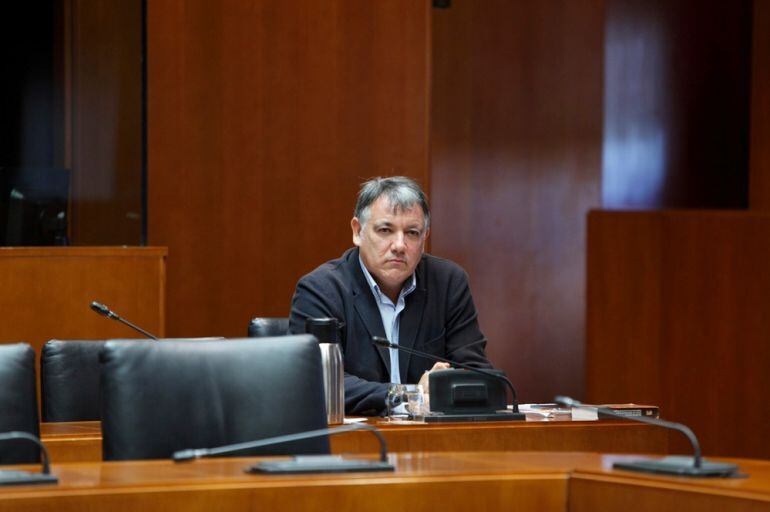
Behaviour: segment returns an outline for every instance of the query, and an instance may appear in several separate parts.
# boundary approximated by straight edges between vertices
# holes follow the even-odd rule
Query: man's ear
[[[354,246],[360,246],[361,240],[361,231],[362,227],[357,217],[353,217],[351,221],[351,226]]]

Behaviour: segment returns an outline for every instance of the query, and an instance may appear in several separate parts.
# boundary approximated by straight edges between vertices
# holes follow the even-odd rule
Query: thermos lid
[[[335,318],[327,317],[325,318],[307,318],[305,324],[305,329],[306,333],[314,335],[318,339],[320,343],[339,343],[340,339],[339,334],[342,324]]]

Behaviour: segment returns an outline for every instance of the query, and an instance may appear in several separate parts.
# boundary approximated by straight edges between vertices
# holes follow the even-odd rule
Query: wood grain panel
[[[661,364],[665,364],[666,354],[662,338],[662,313],[664,308],[662,264],[662,220],[660,216],[618,212],[611,214],[600,211],[591,211],[588,218],[587,277],[587,337],[586,344],[587,396],[592,403],[657,403],[665,393],[660,373]]]
[[[752,210],[765,211],[770,211],[770,3],[766,0],[755,0],[753,4],[752,59],[752,75],[750,153],[750,173],[749,206]]]
[[[683,510],[695,510],[707,512],[721,512],[727,510],[734,512],[764,511],[770,509],[770,473],[766,461],[735,460],[746,477],[740,478],[675,478],[618,471],[612,471],[608,466],[600,471],[579,468],[570,475],[568,511],[573,512],[594,512],[598,510],[622,510],[630,512],[679,512]],[[609,463],[614,457],[604,457]]]
[[[460,262],[469,274],[482,328],[489,339],[488,353],[495,364],[505,370],[518,389],[523,402],[550,401],[556,393],[582,395],[584,387],[585,213],[600,203],[602,119],[603,1],[577,2],[528,2],[455,0],[450,9],[433,11],[433,66],[431,132],[431,191],[433,206],[432,253]]]
[[[323,511],[327,510],[388,512],[403,509],[405,501],[409,501],[409,510],[430,512],[440,503],[442,510],[463,512],[475,507],[485,510],[529,510],[563,512],[567,501],[567,470],[578,463],[595,464],[599,456],[590,454],[564,454],[558,457],[542,456],[533,461],[531,454],[495,453],[480,452],[472,454],[407,454],[390,456],[396,472],[280,476],[243,473],[243,468],[255,463],[255,459],[215,459],[177,465],[170,461],[145,461],[54,465],[53,472],[61,479],[57,486],[24,486],[0,491],[0,511],[12,510],[39,511],[55,509],[61,511],[91,510],[150,511],[185,510],[196,511],[219,510]]]
[[[405,0],[372,3],[350,0],[285,2],[280,0],[250,1],[161,0],[148,3],[149,241],[169,247],[168,333],[172,336],[222,335],[243,336],[251,316],[287,316],[297,278],[352,245],[349,223],[359,182],[373,175],[407,174],[427,184],[428,11],[428,3]]]
[[[661,429],[633,422],[617,421],[585,422],[522,422],[500,423],[391,425],[377,420],[376,425],[386,439],[389,452],[516,451],[582,451],[636,453],[664,453],[669,445],[666,432]],[[330,438],[333,453],[376,453],[378,449],[377,439],[369,432],[352,432]]]
[[[664,388],[669,391],[666,398],[672,413],[686,423],[696,427],[705,451],[727,455],[770,458],[770,450],[763,426],[770,424],[770,410],[758,406],[770,390],[770,344],[768,338],[770,325],[770,216],[736,215],[670,215],[666,220],[664,273],[661,280],[666,284],[666,306],[663,317],[667,360]],[[679,446],[688,446],[680,437]]]
[[[378,428],[386,441],[389,453],[403,452],[518,451],[599,451],[629,453],[665,453],[669,444],[665,430],[635,422],[617,421],[582,422],[552,422],[540,421],[530,422],[454,424],[435,425],[425,424],[399,425],[371,418],[366,422]],[[41,437],[55,463],[70,462],[101,461],[102,455],[101,422],[79,422],[40,423]],[[379,443],[370,431],[358,431],[330,437],[332,454],[370,454],[379,452]]]
[[[633,474],[610,469],[613,461],[632,458],[591,453],[476,452],[439,454],[409,453],[390,456],[396,472],[278,476],[243,473],[243,469],[256,459],[214,459],[176,465],[170,461],[143,461],[54,465],[52,472],[61,480],[57,485],[8,487],[0,491],[0,511],[99,510],[141,511],[171,510],[322,510],[386,512],[403,509],[405,500],[409,502],[409,510],[432,511],[438,507],[447,511],[486,510],[523,511],[670,510],[766,510],[770,501],[770,466],[767,461],[735,460],[747,474],[743,479],[689,479]]]
[[[31,344],[39,355],[41,345],[52,338],[77,339],[136,338],[137,334],[127,327],[98,315],[89,309],[90,301],[97,300],[108,305],[123,317],[159,336],[164,336],[165,248],[71,247],[67,248],[0,248],[0,308],[3,320],[0,324],[0,342],[24,341]]]
[[[770,216],[739,212],[688,212],[666,211],[629,213],[597,212],[590,216],[589,263],[589,369],[588,379],[589,399],[595,402],[620,402],[632,399],[659,403],[663,417],[688,424],[696,433],[706,454],[770,458],[763,427],[770,422],[770,411],[757,405],[770,390],[770,345],[766,342],[770,326],[770,272],[767,263],[770,253]],[[673,451],[689,451],[687,443],[682,436],[673,437]],[[649,273],[647,260],[659,260],[659,270]],[[618,301],[601,300],[603,296],[619,297]],[[601,264],[612,256],[613,267]]]

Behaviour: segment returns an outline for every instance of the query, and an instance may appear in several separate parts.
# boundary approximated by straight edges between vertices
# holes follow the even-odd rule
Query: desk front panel
[[[573,422],[569,421],[540,422],[426,424],[409,424],[399,425],[372,419],[367,423],[379,427],[387,442],[389,452],[508,451],[580,451],[642,453],[665,453],[668,433],[663,429],[633,422],[615,421]],[[41,436],[54,462],[100,461],[102,456],[100,422],[75,422],[71,423],[41,423]],[[377,440],[371,432],[361,431],[331,437],[332,453],[347,454],[377,453],[380,449]]]

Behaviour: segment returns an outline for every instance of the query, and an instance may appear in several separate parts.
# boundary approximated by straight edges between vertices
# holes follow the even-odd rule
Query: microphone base
[[[484,422],[507,421],[525,421],[527,416],[523,413],[503,412],[495,412],[491,413],[439,414],[432,414],[424,416],[424,422],[429,423],[458,422]]]
[[[394,466],[386,462],[362,459],[344,459],[338,456],[322,455],[318,456],[299,456],[289,460],[265,461],[245,468],[245,473],[292,474],[329,473],[371,472],[394,471]]]
[[[650,460],[643,460],[628,462],[617,462],[613,464],[613,468],[647,473],[672,475],[690,477],[727,477],[736,476],[739,467],[735,464],[708,461],[704,459],[701,460],[701,467],[695,467],[693,461],[693,457],[670,456],[662,459]]]
[[[26,485],[37,484],[54,484],[58,483],[58,478],[55,476],[50,474],[36,473],[24,471],[8,470],[0,470],[0,486]]]

